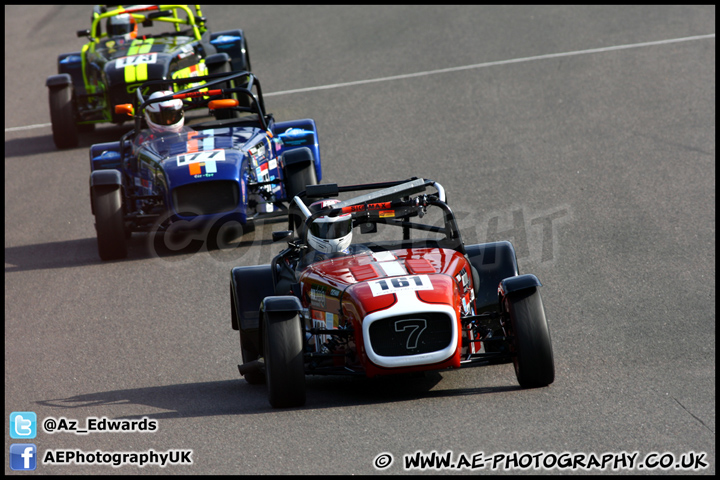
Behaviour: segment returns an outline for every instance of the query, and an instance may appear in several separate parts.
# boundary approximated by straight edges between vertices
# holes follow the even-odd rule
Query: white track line
[[[613,51],[618,50],[651,46],[688,41],[715,38],[715,34],[704,35],[649,42],[592,49],[528,57],[469,65],[401,75],[329,85],[290,90],[265,94],[265,97],[337,88],[403,79],[452,72],[525,62],[555,58]]]
[[[38,128],[48,127],[51,126],[51,123],[45,123],[43,124],[37,124],[25,126],[18,127],[14,127],[6,128],[5,131],[6,133],[11,132],[17,131],[28,130]]]
[[[324,90],[348,87],[404,79],[475,69],[534,61],[605,52],[683,42],[715,38],[715,33],[711,34],[664,40],[583,50],[534,56],[469,65],[400,75],[335,84],[289,90],[263,94],[267,97]],[[9,132],[40,128],[51,126],[49,123],[18,127],[5,128],[5,133]]]

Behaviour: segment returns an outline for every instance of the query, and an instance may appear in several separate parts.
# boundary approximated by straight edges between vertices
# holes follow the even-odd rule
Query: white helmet
[[[145,118],[150,129],[156,133],[179,133],[184,124],[183,102],[179,99],[171,99],[166,101],[150,104],[145,109]],[[175,94],[171,91],[159,91],[151,94],[149,100]]]
[[[345,252],[350,245],[352,240],[352,218],[350,214],[343,214],[334,217],[322,216],[315,219],[310,225],[307,235],[307,241],[310,246],[317,251],[323,253],[330,253]],[[314,212],[326,207],[328,207],[341,202],[337,199],[317,201],[310,205],[309,210]]]

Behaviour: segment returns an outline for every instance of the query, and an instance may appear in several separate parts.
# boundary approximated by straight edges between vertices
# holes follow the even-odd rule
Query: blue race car
[[[266,113],[260,82],[251,72],[234,72],[163,82],[177,84],[194,83],[191,87],[174,92],[170,89],[157,91],[146,98],[142,93],[149,83],[156,87],[161,81],[147,82],[136,91],[137,104],[116,105],[115,113],[134,116],[135,128],[123,136],[120,141],[92,145],[90,149],[90,192],[92,211],[95,217],[99,256],[104,260],[124,258],[127,254],[127,240],[132,232],[166,233],[170,227],[175,232],[209,230],[208,248],[212,248],[219,228],[231,222],[239,223],[243,231],[251,230],[255,220],[290,214],[288,203],[308,185],[317,184],[323,177],[315,122],[311,119],[276,122],[271,114]],[[216,119],[185,123],[184,112],[194,109],[207,109]]]

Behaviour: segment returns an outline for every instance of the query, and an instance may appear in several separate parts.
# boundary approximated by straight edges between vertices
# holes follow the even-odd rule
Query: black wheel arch
[[[259,329],[259,318],[263,300],[267,297],[274,295],[275,291],[275,282],[272,272],[272,265],[267,264],[263,265],[235,267],[231,271],[230,286],[233,305],[236,313],[232,319],[232,329],[237,330],[244,330],[249,331]],[[254,304],[258,310],[247,307]]]
[[[466,254],[473,270],[473,282],[476,299],[476,312],[481,313],[485,311],[496,310],[500,307],[499,303],[501,299],[498,294],[498,288],[502,280],[519,275],[518,267],[515,250],[511,243],[507,241],[499,241],[465,246]]]
[[[267,297],[264,299],[260,308],[259,317],[259,338],[263,338],[263,329],[265,314],[271,312],[285,312],[289,314],[293,313],[300,314],[302,310],[302,305],[299,299],[296,297],[288,295],[281,296],[275,296]],[[264,346],[262,342],[260,344],[260,355],[264,356]]]

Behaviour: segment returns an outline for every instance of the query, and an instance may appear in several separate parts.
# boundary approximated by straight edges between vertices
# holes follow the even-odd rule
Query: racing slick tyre
[[[497,310],[498,304],[498,296],[497,291],[499,282],[506,278],[519,275],[515,251],[511,243],[505,241],[465,246],[465,250],[473,270],[472,274],[476,300],[476,309],[478,313]]]
[[[260,357],[262,339],[259,333],[259,308],[264,298],[275,294],[275,282],[271,265],[259,265],[257,266],[248,266],[236,267],[231,270],[230,292],[231,298],[231,318],[233,330],[238,330],[243,364],[254,364]],[[265,383],[265,376],[264,365],[257,369],[248,369],[241,373],[249,384],[260,384]]]
[[[236,118],[240,118],[240,112],[230,109],[225,109],[223,110],[218,110],[215,114],[216,119],[220,120]],[[224,73],[228,73],[228,74],[232,72],[230,63],[229,61],[222,64],[222,66],[210,69],[209,73],[214,74]],[[231,88],[231,82],[219,84],[221,88]],[[237,95],[233,95],[233,98],[237,98]]]
[[[508,294],[506,298],[506,307],[510,317],[514,340],[510,343],[513,351],[513,361],[517,379],[522,388],[530,388],[546,386],[553,382],[555,374],[553,354],[549,330],[540,293],[536,288],[530,288]]]
[[[250,335],[248,334],[243,335],[243,330],[239,328],[239,336],[241,349],[242,363],[247,364],[258,359],[259,354],[257,345],[253,342]],[[265,373],[261,370],[247,371],[243,376],[248,383],[253,385],[265,383]],[[235,323],[239,326],[240,322],[238,317],[234,298],[232,298],[234,294],[231,287],[231,314]]]
[[[66,85],[62,87],[50,88],[49,93],[49,100],[53,137],[54,142],[57,148],[63,149],[76,147],[78,144],[78,130],[75,120],[72,96],[72,85]]]
[[[314,163],[307,164],[293,164],[286,166],[285,171],[287,198],[290,203],[290,217],[293,223],[292,227],[301,239],[305,236],[301,229],[303,218],[293,200],[296,195],[306,190],[307,185],[317,185],[317,178],[315,170]]]
[[[300,318],[296,312],[265,312],[263,330],[266,381],[268,390],[268,399],[273,408],[299,407],[305,404],[306,398],[303,353],[303,339]]]
[[[317,178],[315,170],[314,163],[306,164],[293,164],[286,166],[285,171],[286,178],[287,196],[290,201],[293,197],[305,190],[307,185],[317,185]]]
[[[99,255],[102,260],[111,260],[123,258],[127,256],[127,241],[125,233],[121,189],[117,187],[106,187],[93,189],[93,209],[95,213],[98,249]]]
[[[245,53],[244,55],[245,65],[245,70],[250,71],[252,71],[250,60],[250,57],[248,43],[245,37],[243,37],[243,41]]]
[[[498,310],[498,285],[500,281],[506,278],[519,275],[515,251],[511,243],[506,241],[501,241],[482,244],[468,245],[465,249],[471,265],[475,297],[476,313],[484,313]],[[505,343],[488,341],[483,343],[486,353],[493,353],[507,352],[507,347]],[[503,336],[501,331],[493,332],[496,336]]]
[[[246,336],[244,337],[241,332],[240,338],[242,359],[243,359],[243,363],[249,363],[253,360],[258,360],[258,353],[256,349],[256,346],[248,341]],[[248,383],[252,385],[262,384],[266,382],[265,373],[261,370],[256,370],[245,373],[243,376]]]

